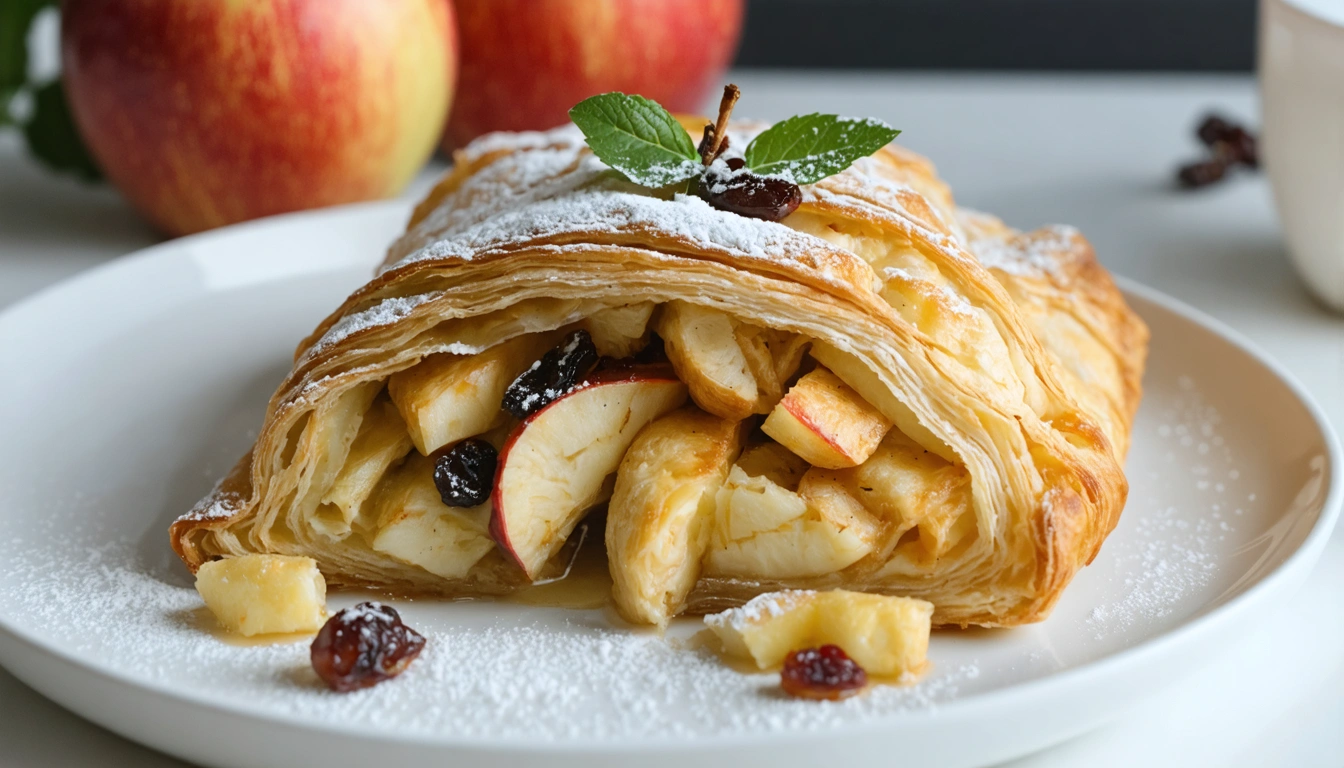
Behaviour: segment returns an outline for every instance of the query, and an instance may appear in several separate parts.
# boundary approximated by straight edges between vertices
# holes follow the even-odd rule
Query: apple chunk
[[[366,413],[343,466],[311,521],[314,528],[334,538],[344,538],[355,527],[366,527],[371,521],[362,516],[361,512],[387,470],[412,450],[412,443],[400,414],[391,402],[380,398]]]
[[[314,560],[304,557],[269,554],[251,554],[203,563],[196,574],[196,588],[222,627],[244,636],[317,631],[326,619],[326,583]]]
[[[582,325],[590,334],[600,356],[619,359],[632,356],[645,347],[649,339],[648,324],[655,306],[652,302],[642,302],[637,304],[615,307],[598,311],[584,320]]]
[[[819,367],[800,379],[771,412],[762,426],[763,431],[814,466],[835,469],[857,466],[867,459],[876,449],[893,424],[829,370]]]
[[[378,520],[369,546],[377,551],[446,579],[464,578],[475,564],[495,546],[488,533],[489,503],[470,508],[453,508],[444,504],[433,481],[434,461],[412,452],[402,466],[386,475],[371,501]]]
[[[664,341],[667,355],[679,378],[687,383],[692,400],[702,409],[726,419],[741,420],[756,412],[759,390],[749,362],[738,342],[731,318],[724,312],[679,301],[672,301],[662,306],[655,328]]]
[[[499,416],[504,392],[512,381],[545,353],[556,341],[555,333],[525,334],[470,356],[443,354],[428,357],[412,368],[394,374],[389,380],[388,391],[406,423],[409,434],[417,450],[425,456],[444,446],[486,432]]]
[[[817,342],[812,345],[810,353],[821,365],[826,367],[894,423],[896,429],[907,435],[924,449],[936,454],[954,464],[960,464],[961,460],[950,447],[923,424],[911,409],[894,396],[876,373],[859,358],[825,343]]]
[[[620,464],[607,516],[606,541],[616,607],[628,621],[665,626],[670,617],[680,613],[697,578],[713,524],[716,495],[741,447],[742,423],[725,420],[688,405],[649,424],[638,435]]]
[[[920,599],[836,590],[823,592],[790,590],[760,595],[741,607],[704,617],[705,624],[720,638],[728,655],[754,660],[759,668],[766,669],[779,665],[792,650],[824,644],[837,644],[869,673],[883,676],[912,675],[924,670],[931,628],[932,604]]]
[[[501,452],[499,470],[496,475],[490,531],[502,549],[521,566],[529,579],[535,579],[547,560],[559,550],[584,513],[600,499],[607,477],[613,473],[640,430],[655,419],[682,405],[687,398],[686,386],[662,369],[617,369],[596,378],[556,400],[521,423],[508,438]]]
[[[755,413],[766,413],[783,397],[785,384],[797,372],[809,343],[807,339],[796,334],[747,324],[738,324],[735,330],[736,339],[757,385],[758,395]]]
[[[882,523],[844,492],[830,472],[813,467],[802,478],[796,492],[784,488],[765,475],[750,477],[740,464],[734,467],[717,495],[714,529],[704,562],[706,572],[712,575],[758,579],[806,578],[834,573],[847,568],[875,551],[882,538]]]

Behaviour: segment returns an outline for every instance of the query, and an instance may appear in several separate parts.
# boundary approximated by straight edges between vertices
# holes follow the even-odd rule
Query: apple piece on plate
[[[882,524],[846,493],[835,476],[813,467],[803,476],[797,492],[788,490],[765,476],[750,477],[740,466],[735,466],[716,497],[715,529],[705,560],[706,572],[720,576],[765,579],[805,578],[841,571],[875,551],[882,539]]]
[[[876,449],[893,424],[828,369],[818,367],[800,379],[774,408],[762,426],[764,432],[814,466],[835,469],[857,466],[867,459]]]
[[[907,435],[923,448],[955,464],[962,463],[959,458],[947,443],[938,437],[922,423],[911,409],[895,397],[874,371],[858,358],[823,342],[815,342],[809,351],[814,359],[837,376],[894,424],[895,428]]]
[[[607,516],[606,541],[616,607],[628,621],[665,626],[670,617],[680,613],[696,580],[713,525],[716,492],[723,483],[741,446],[742,423],[729,421],[704,412],[692,405],[683,407],[649,424],[639,433],[621,462]]]
[[[377,516],[376,530],[369,544],[374,550],[447,579],[463,578],[479,560],[493,549],[494,543],[489,534],[489,502],[470,508],[453,508],[444,504],[433,481],[434,461],[413,452],[400,467],[386,475],[371,503]]]
[[[555,344],[558,335],[551,333],[539,333],[520,336],[470,356],[439,354],[428,357],[413,367],[394,374],[388,382],[388,392],[405,420],[412,441],[420,454],[427,455],[446,445],[486,432],[500,416],[503,394],[516,377],[530,366]]]
[[[589,333],[600,356],[618,359],[630,357],[644,348],[649,340],[649,321],[656,306],[652,301],[601,310],[583,320],[582,325]]]
[[[348,535],[354,525],[361,523],[366,527],[374,521],[361,518],[360,512],[390,466],[405,457],[412,449],[412,442],[400,413],[392,403],[386,400],[377,400],[364,416],[345,462],[332,485],[323,497],[312,523],[315,528],[338,538]]]
[[[244,636],[317,631],[325,621],[326,583],[312,558],[269,554],[252,554],[203,563],[196,574],[196,589],[223,628]]]
[[[728,655],[754,661],[761,670],[777,666],[794,650],[828,644],[838,645],[870,675],[911,677],[925,669],[933,605],[920,599],[836,590],[821,592],[801,590],[789,590],[760,595],[743,606],[705,617],[705,623],[720,639]]]
[[[631,443],[644,426],[686,402],[686,386],[671,375],[666,366],[612,369],[597,376],[528,417],[514,430],[501,451],[499,470],[496,475],[490,531],[504,552],[520,565],[530,580],[536,578],[547,560],[559,550],[584,513],[600,500],[608,476],[615,472]]]
[[[687,384],[691,397],[702,409],[726,419],[738,421],[756,412],[759,394],[757,384],[747,359],[738,343],[731,318],[724,312],[679,301],[672,301],[662,306],[654,328],[664,341],[667,355],[679,378]]]

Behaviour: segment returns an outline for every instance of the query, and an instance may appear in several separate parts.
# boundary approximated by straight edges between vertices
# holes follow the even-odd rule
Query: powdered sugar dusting
[[[434,291],[407,297],[393,297],[385,299],[370,308],[350,314],[344,317],[327,330],[314,346],[314,350],[318,351],[328,348],[356,333],[370,328],[394,324],[408,316],[415,308],[442,295],[441,292]]]
[[[969,250],[976,255],[983,266],[1017,276],[1030,276],[1053,275],[1059,270],[1059,254],[1072,251],[1074,241],[1080,234],[1077,229],[1064,225],[1055,225],[1012,238],[989,238],[974,240],[969,245]]]
[[[555,238],[569,235],[606,236],[653,231],[668,231],[698,247],[710,250],[729,249],[760,258],[785,258],[790,251],[830,248],[823,240],[776,224],[717,211],[698,197],[678,194],[670,201],[624,191],[588,189],[562,197],[541,200],[481,222],[432,243],[397,263],[395,267],[427,259],[453,258],[466,260],[493,250],[519,246],[541,238]]]
[[[784,614],[796,607],[800,602],[817,593],[811,590],[785,590],[759,595],[740,607],[705,616],[704,621],[707,626],[720,628],[727,627],[739,632],[753,625]]]
[[[748,218],[713,208],[697,196],[663,194],[630,183],[587,151],[581,142],[544,140],[554,132],[533,137],[496,136],[488,139],[489,146],[515,149],[463,181],[448,198],[394,246],[393,252],[399,254],[385,269],[429,259],[471,260],[487,253],[527,246],[546,248],[545,241],[575,239],[588,243],[620,242],[623,236],[640,243],[643,232],[667,233],[697,249],[713,252],[733,251],[759,259],[788,260],[798,255],[834,251],[824,240],[791,229],[779,223]]]
[[[547,131],[498,132],[483,135],[472,141],[460,151],[460,158],[466,162],[472,162],[488,154],[503,150],[514,152],[551,146],[558,146],[576,148],[584,144],[584,137],[576,125],[569,123]]]
[[[238,513],[242,508],[246,501],[239,493],[232,491],[223,491],[221,487],[224,479],[221,479],[210,493],[178,519],[185,521],[204,521],[229,518]]]

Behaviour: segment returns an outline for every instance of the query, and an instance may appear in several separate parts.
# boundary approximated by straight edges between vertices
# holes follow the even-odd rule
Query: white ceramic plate
[[[967,766],[1010,758],[1079,734],[1146,696],[1253,623],[1262,610],[1300,582],[1321,550],[1341,503],[1340,449],[1316,407],[1281,371],[1212,322],[1149,290],[1129,287],[1130,301],[1153,328],[1152,352],[1128,467],[1133,489],[1123,519],[1094,564],[1079,575],[1047,623],[1015,630],[935,633],[929,676],[911,688],[881,688],[842,704],[790,701],[778,695],[771,675],[744,676],[676,642],[697,630],[693,620],[673,627],[671,639],[611,628],[603,613],[484,603],[406,603],[401,612],[431,639],[426,653],[400,679],[365,692],[341,696],[323,690],[308,667],[305,643],[239,648],[204,632],[190,578],[169,551],[165,531],[251,443],[272,389],[287,369],[294,345],[364,277],[407,215],[404,206],[381,204],[283,217],[166,243],[68,282],[0,314],[0,544],[0,662],[25,682],[71,710],[133,739],[201,764],[224,766],[505,765],[542,757],[548,765],[795,765],[852,760]],[[334,608],[356,597],[333,596]]]

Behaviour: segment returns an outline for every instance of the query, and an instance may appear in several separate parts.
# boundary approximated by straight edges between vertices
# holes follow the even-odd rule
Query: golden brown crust
[[[838,586],[922,597],[936,604],[938,624],[1014,625],[1043,619],[1077,570],[1093,558],[1123,509],[1127,488],[1121,465],[1140,391],[1146,333],[1080,235],[1017,234],[991,219],[959,214],[946,187],[922,158],[893,146],[806,190],[803,206],[781,224],[752,221],[710,208],[697,199],[660,197],[617,178],[586,151],[572,127],[543,134],[488,138],[457,154],[455,167],[416,209],[407,232],[390,249],[382,272],[354,294],[300,345],[293,370],[273,398],[252,456],[220,487],[234,505],[206,503],[220,514],[187,516],[172,527],[173,547],[192,568],[211,558],[258,550],[313,554],[333,584],[362,584],[447,595],[505,592],[519,582],[501,558],[487,557],[464,582],[447,582],[373,552],[356,537],[331,542],[304,525],[327,445],[339,445],[346,421],[388,376],[433,353],[485,348],[527,332],[571,326],[599,310],[632,303],[680,301],[716,308],[755,326],[801,335],[853,359],[889,398],[913,440],[951,464],[941,507],[905,524],[888,520],[891,540],[877,553],[835,575],[784,582],[702,577],[689,599],[691,611],[736,605],[765,590]],[[907,557],[900,538],[913,527],[946,533],[960,520],[972,531],[931,559]]]

